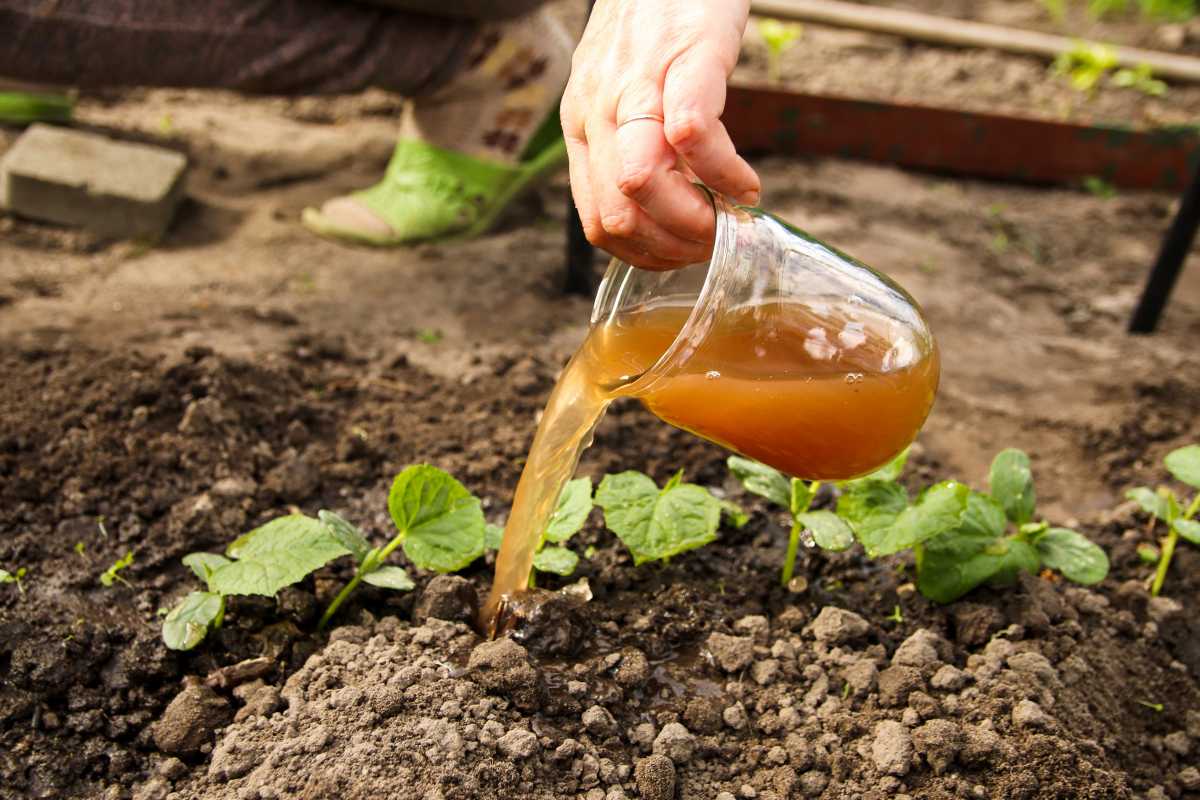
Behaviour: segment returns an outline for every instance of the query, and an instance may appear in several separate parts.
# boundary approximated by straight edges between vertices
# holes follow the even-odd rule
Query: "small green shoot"
[[[1162,713],[1165,709],[1165,704],[1143,700],[1136,700],[1138,704],[1143,706],[1158,713]]]
[[[849,696],[851,691],[851,686],[848,682],[844,682],[841,694],[841,698],[844,702]]]
[[[73,111],[73,101],[69,96],[24,92],[0,92],[0,124],[12,124],[23,125],[38,122],[66,122],[71,119]]]
[[[781,82],[781,69],[783,56],[803,33],[803,27],[795,23],[786,23],[776,19],[762,19],[758,25],[759,32],[768,49],[768,62],[767,71],[768,83],[777,84]]]
[[[1158,596],[1162,589],[1176,547],[1180,537],[1200,547],[1200,521],[1195,519],[1200,507],[1200,491],[1185,505],[1186,498],[1179,497],[1169,487],[1159,487],[1157,491],[1144,486],[1128,490],[1126,497],[1137,502],[1143,511],[1151,517],[1151,527],[1161,520],[1167,532],[1162,540],[1157,566],[1150,591],[1152,596]],[[1178,481],[1193,488],[1200,489],[1200,445],[1189,445],[1166,454],[1163,463],[1169,473]],[[1139,547],[1139,556],[1145,559]]]
[[[1058,570],[1070,580],[1084,584],[1099,583],[1108,573],[1108,558],[1101,549],[1074,531],[1034,520],[1036,497],[1029,459],[1023,452],[1009,449],[997,454],[990,469],[990,493],[975,492],[955,481],[945,481],[924,489],[911,504],[906,490],[891,478],[870,478],[848,483],[838,501],[837,514],[848,523],[870,556],[887,555],[911,548],[915,554],[918,588],[923,595],[939,603],[950,603],[982,583],[1009,584],[1021,570],[1036,575],[1043,566]]]
[[[1066,4],[1067,0],[1041,0],[1041,5],[1044,7],[1048,14],[1055,22],[1060,23],[1064,22],[1066,17]]]
[[[1102,79],[1118,65],[1115,49],[1108,45],[1094,42],[1076,41],[1071,49],[1059,54],[1053,65],[1053,69],[1057,75],[1065,76],[1076,91],[1090,94],[1094,92]]]
[[[606,526],[613,531],[634,557],[635,566],[650,561],[665,561],[675,555],[700,547],[715,540],[722,510],[721,502],[706,489],[694,484],[682,483],[682,469],[660,489],[650,477],[637,471],[628,471],[604,476],[596,491],[595,503],[603,509]]]
[[[133,554],[130,550],[121,558],[117,560],[106,570],[100,575],[99,580],[102,585],[106,587],[111,587],[115,582],[119,582],[129,588],[132,588],[128,581],[119,574],[120,571],[130,566],[133,562],[134,558]]]
[[[1161,555],[1159,548],[1152,544],[1144,542],[1137,546],[1136,550],[1139,560],[1148,565],[1157,565]]]
[[[444,338],[444,334],[440,330],[428,328],[418,330],[416,336],[419,341],[425,344],[436,344]]]
[[[780,582],[786,588],[792,580],[800,542],[809,547],[818,546],[825,550],[836,551],[845,550],[853,544],[853,534],[849,527],[832,512],[824,510],[809,511],[821,485],[819,481],[806,482],[796,478],[789,478],[773,468],[755,461],[737,456],[732,456],[726,461],[730,470],[748,492],[756,494],[789,511],[792,521]]]
[[[209,630],[221,626],[228,596],[249,595],[274,596],[282,588],[296,583],[340,556],[351,555],[358,566],[353,578],[336,596],[320,619],[319,628],[323,628],[360,583],[407,592],[415,585],[404,569],[384,562],[397,547],[403,547],[406,556],[416,567],[442,573],[456,571],[471,563],[484,552],[485,525],[480,502],[449,474],[425,464],[406,468],[395,478],[388,498],[389,511],[399,533],[383,548],[373,548],[359,529],[333,512],[322,510],[316,519],[299,514],[277,518],[233,541],[224,554],[192,553],[182,560],[206,585],[207,591],[190,593],[166,615],[162,635],[169,648],[185,650],[200,644]]]
[[[26,567],[18,567],[14,573],[8,571],[0,568],[0,584],[15,583],[20,595],[24,599],[25,593],[23,579],[27,573]]]
[[[1143,17],[1150,20],[1183,22],[1197,15],[1197,0],[1137,0],[1138,9]],[[1129,0],[1088,0],[1088,14],[1096,19],[1103,19],[1107,17],[1126,13],[1129,9]]]
[[[85,549],[85,543],[81,541],[75,542],[74,549],[75,553],[86,560]]]
[[[1117,190],[1113,184],[1098,176],[1085,176],[1081,183],[1084,190],[1093,196],[1104,199],[1111,199],[1117,197]]]
[[[1129,88],[1149,96],[1161,97],[1167,93],[1168,88],[1166,83],[1154,77],[1152,69],[1148,64],[1139,64],[1135,69],[1124,68],[1117,71],[1112,78],[1112,85],[1121,88]]]
[[[898,625],[904,623],[904,617],[900,605],[895,605],[891,614],[884,618],[884,621],[889,621],[897,624]]]

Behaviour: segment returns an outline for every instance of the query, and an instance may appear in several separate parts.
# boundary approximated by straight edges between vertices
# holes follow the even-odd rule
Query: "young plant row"
[[[1081,584],[1096,584],[1108,574],[1106,553],[1079,533],[1036,518],[1036,490],[1028,456],[1011,448],[998,454],[991,465],[988,491],[982,493],[954,480],[937,483],[911,495],[898,481],[905,465],[907,452],[870,476],[828,486],[829,509],[814,509],[822,484],[787,477],[770,467],[733,455],[728,467],[745,489],[786,510],[792,523],[780,582],[790,584],[801,545],[842,552],[858,542],[872,558],[913,550],[918,590],[935,602],[950,603],[981,584],[1010,584],[1019,573],[1052,569]],[[387,561],[398,548],[416,568],[439,573],[457,572],[500,544],[504,529],[485,521],[480,501],[449,474],[426,464],[407,468],[394,479],[387,505],[397,533],[384,546],[375,547],[357,527],[334,512],[322,509],[315,518],[298,514],[277,518],[233,541],[223,555],[193,552],[183,560],[206,586],[189,594],[165,616],[163,637],[170,648],[189,649],[222,624],[228,596],[272,595],[337,559],[349,557],[355,565],[354,575],[328,605],[318,624],[323,629],[362,583],[399,591],[412,590],[414,583],[403,567]],[[740,507],[684,480],[682,470],[661,486],[638,471],[606,475],[595,490],[589,478],[568,482],[536,550],[531,586],[538,571],[568,577],[576,571],[581,556],[567,544],[586,522],[594,506],[602,508],[604,523],[630,552],[635,565],[664,560],[715,541],[722,516],[739,528],[749,519]],[[1200,493],[1188,502],[1162,487],[1132,489],[1128,495],[1167,530],[1153,557],[1158,566],[1152,592],[1159,593],[1179,537],[1200,544]],[[1166,467],[1180,482],[1200,488],[1200,446],[1190,446],[1167,455]]]

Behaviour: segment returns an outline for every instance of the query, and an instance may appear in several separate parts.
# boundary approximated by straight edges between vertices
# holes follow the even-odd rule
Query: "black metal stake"
[[[1200,165],[1183,195],[1179,209],[1165,237],[1157,259],[1145,286],[1142,296],[1129,324],[1129,333],[1152,333],[1157,325],[1200,227]]]

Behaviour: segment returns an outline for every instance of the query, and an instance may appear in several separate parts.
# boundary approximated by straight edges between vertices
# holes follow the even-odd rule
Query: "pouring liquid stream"
[[[548,401],[517,488],[496,565],[494,582],[480,620],[485,631],[494,636],[504,603],[527,589],[533,557],[562,491],[608,405],[621,396],[633,396],[664,421],[793,476],[808,479],[848,479],[866,474],[888,462],[914,439],[932,406],[940,373],[937,349],[921,345],[910,328],[858,305],[827,299],[811,303],[777,300],[741,306],[721,315],[701,341],[695,342],[683,368],[641,380],[676,339],[692,311],[692,300],[667,297],[623,312],[594,327],[561,376]]]

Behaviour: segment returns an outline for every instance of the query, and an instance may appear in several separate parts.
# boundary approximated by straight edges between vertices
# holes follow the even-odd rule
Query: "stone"
[[[722,716],[724,723],[733,729],[739,730],[745,727],[748,723],[748,717],[743,705],[739,703],[723,709]]]
[[[31,125],[0,161],[0,203],[18,215],[38,220],[82,228],[104,237],[157,240],[166,232],[183,197],[187,157],[158,146],[117,141],[101,135],[40,124]]]
[[[708,638],[706,644],[707,649],[719,667],[726,672],[731,673],[738,672],[749,666],[754,659],[753,647],[754,643],[752,637],[740,637],[719,633],[712,633]]]
[[[1053,719],[1043,711],[1039,704],[1029,700],[1020,700],[1012,710],[1012,723],[1019,728],[1039,728],[1043,729],[1051,727],[1053,723]]]
[[[641,760],[637,763],[635,770],[635,779],[639,794],[643,800],[672,800],[675,795],[676,776],[674,764],[671,759],[663,755],[655,754]]]
[[[941,775],[948,769],[965,745],[965,739],[959,726],[951,721],[943,719],[933,719],[918,727],[912,731],[912,738],[916,751],[923,756],[934,770],[935,774]]]
[[[1200,790],[1200,771],[1196,767],[1188,766],[1178,772],[1178,781],[1183,788],[1189,791],[1193,791]]]
[[[900,723],[890,720],[885,720],[876,725],[874,738],[871,748],[872,759],[880,773],[902,776],[910,771],[914,748],[912,738],[907,728]]]
[[[605,737],[615,734],[617,729],[616,723],[610,712],[598,705],[593,705],[582,713],[581,721],[585,729],[594,736]]]
[[[750,671],[751,677],[759,686],[767,686],[774,682],[779,675],[781,667],[779,661],[775,659],[767,659],[754,662]]]
[[[1166,749],[1181,757],[1187,757],[1191,751],[1191,742],[1188,734],[1183,731],[1175,731],[1164,736],[1163,742]]]
[[[694,697],[687,701],[683,715],[684,722],[689,729],[698,733],[709,735],[718,733],[722,723],[722,708],[717,698],[699,697]]]
[[[203,746],[210,743],[216,729],[227,724],[232,717],[232,711],[228,702],[207,686],[191,685],[184,688],[169,704],[158,721],[153,725],[152,734],[155,744],[160,751],[173,755],[193,755],[199,753]]]
[[[965,731],[964,746],[959,756],[960,760],[969,765],[976,766],[983,765],[991,762],[1000,751],[1001,741],[999,735],[989,728],[977,725],[967,727]]]
[[[919,629],[903,641],[894,654],[891,663],[895,666],[906,666],[915,668],[926,674],[933,672],[941,662],[938,653],[939,636],[925,629]]]
[[[497,746],[502,754],[514,760],[519,760],[529,758],[536,754],[540,748],[538,737],[531,731],[519,728],[514,728],[506,733],[497,740]]]
[[[1048,659],[1039,652],[1026,652],[1016,653],[1008,657],[1007,662],[1009,668],[1019,673],[1031,676],[1044,683],[1050,684],[1058,681],[1058,673]]]
[[[737,620],[734,624],[734,629],[737,633],[750,636],[756,643],[765,645],[769,637],[770,630],[769,623],[766,617],[761,615],[748,615]]]
[[[674,764],[679,765],[685,764],[691,760],[695,751],[695,738],[682,723],[672,722],[664,726],[656,738],[652,747],[654,754],[669,757]]]
[[[457,575],[437,575],[430,580],[421,592],[413,608],[413,620],[418,626],[431,618],[454,622],[462,622],[470,624],[474,620],[478,606],[478,596],[474,586],[469,580]]]
[[[878,671],[876,666],[870,659],[861,659],[843,669],[842,674],[842,679],[850,688],[851,694],[858,696],[865,696],[875,689],[878,677]]]
[[[502,638],[492,641],[484,642],[475,647],[468,660],[468,669],[473,680],[488,691],[509,697],[520,709],[531,711],[539,708],[544,694],[544,686],[541,673],[530,664],[526,650],[511,639]]]
[[[828,784],[829,780],[828,776],[823,772],[815,770],[811,770],[801,775],[799,781],[801,795],[806,798],[818,798],[823,794]]]
[[[924,687],[924,682],[919,671],[913,667],[903,666],[892,666],[880,672],[878,676],[878,687],[881,706],[897,706],[906,704],[910,693]]]
[[[817,641],[830,645],[843,644],[862,638],[870,631],[870,625],[866,620],[856,613],[832,606],[825,606],[813,622],[811,628],[812,634]]]
[[[621,659],[616,668],[613,677],[618,685],[627,689],[639,688],[649,679],[651,671],[648,659],[642,651],[635,648],[624,648],[620,654]]]
[[[967,674],[952,665],[945,664],[936,671],[931,679],[930,684],[933,688],[948,691],[957,691],[966,685],[968,678]]]

